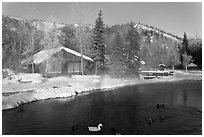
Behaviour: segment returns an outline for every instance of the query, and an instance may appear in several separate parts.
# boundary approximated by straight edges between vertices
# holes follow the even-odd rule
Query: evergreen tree
[[[184,34],[183,39],[181,44],[182,46],[182,50],[183,54],[185,52],[187,52],[188,55],[189,53],[188,46],[189,44],[186,33],[184,31]]]
[[[184,57],[186,57],[182,55],[187,54],[187,57],[189,53],[188,46],[189,42],[188,41],[186,33],[184,31],[184,34],[181,45],[180,46],[180,59],[181,57],[180,61],[181,59],[181,63],[184,69],[185,65],[186,66],[184,61]]]
[[[126,59],[124,52],[125,49],[124,45],[124,41],[120,33],[117,32],[116,35],[115,39],[113,40],[112,47],[113,48],[112,53],[110,57],[110,64],[111,74],[116,77],[125,77],[127,72],[128,72],[125,62],[125,57]]]
[[[126,36],[127,47],[126,48],[126,61],[128,65],[129,69],[130,74],[131,73],[135,73],[133,74],[139,75],[139,71],[140,65],[139,60],[140,44],[140,37],[138,32],[135,28],[134,26],[135,26],[133,22],[130,23],[130,28]]]
[[[93,38],[93,44],[92,42],[93,46],[92,48],[93,54],[92,52],[92,57],[96,63],[96,76],[98,73],[98,67],[102,69],[104,68],[105,60],[105,51],[104,34],[104,25],[102,16],[102,12],[101,9],[98,15],[98,18],[96,19],[94,31]]]

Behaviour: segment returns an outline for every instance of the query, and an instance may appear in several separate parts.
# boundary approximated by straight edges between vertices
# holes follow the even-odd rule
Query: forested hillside
[[[154,27],[138,23],[138,24],[131,22],[131,23],[109,26],[104,26],[104,36],[103,34],[105,45],[105,65],[109,70],[110,74],[119,75],[127,75],[124,70],[131,70],[131,64],[138,65],[140,67],[139,61],[144,60],[146,63],[143,69],[147,70],[151,70],[158,67],[158,65],[162,63],[169,67],[172,67],[181,65],[182,51],[183,47],[182,42],[182,38],[166,32]],[[77,25],[65,25],[67,24],[49,22],[36,20],[30,20],[20,19],[3,16],[2,19],[2,67],[11,69],[17,72],[20,72],[24,71],[21,64],[22,59],[27,58],[40,51],[40,50],[63,46],[67,47],[81,53],[80,44],[80,35],[84,54],[92,57],[93,36],[94,34],[93,25],[85,25],[81,26]],[[193,62],[201,68],[202,64],[202,40],[197,38],[193,39],[189,39],[188,47],[188,54],[192,56]],[[132,71],[140,71],[132,69]]]
[[[139,52],[140,59],[146,62],[146,67],[148,68],[144,68],[148,70],[150,69],[157,68],[161,63],[171,67],[173,65],[179,65],[180,61],[179,52],[178,46],[180,42],[180,40],[175,38],[165,36],[164,35],[163,33],[153,29],[138,27],[138,25],[135,25],[135,28],[138,30],[140,39],[140,54]],[[125,42],[125,38],[127,34],[127,31],[129,27],[129,24],[124,24],[122,25],[118,25],[112,26],[109,28],[107,28],[106,34],[107,38],[106,39],[107,45],[110,45],[108,49],[107,49],[110,55],[113,51],[110,50],[114,49],[111,46],[115,47],[118,44],[114,44],[114,40],[117,39],[117,33],[119,33],[121,41]]]

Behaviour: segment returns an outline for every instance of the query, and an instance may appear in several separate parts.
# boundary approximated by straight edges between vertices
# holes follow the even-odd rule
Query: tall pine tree
[[[180,48],[180,53],[181,63],[183,67],[184,69],[186,65],[184,57],[188,56],[189,52],[188,47],[189,44],[186,33],[184,31],[184,34],[182,42]]]
[[[187,52],[188,55],[189,53],[189,47],[188,46],[189,44],[186,33],[184,31],[184,34],[183,39],[181,44],[182,46],[182,50],[183,54],[185,52]]]
[[[93,37],[92,56],[92,57],[96,64],[96,76],[98,73],[98,68],[102,69],[104,68],[105,60],[105,51],[104,34],[104,24],[102,16],[102,12],[101,9],[98,15],[98,18],[96,19],[94,31]]]
[[[111,75],[113,75],[113,76],[121,78],[122,77],[126,77],[126,72],[127,74],[128,70],[126,66],[125,61],[126,57],[124,53],[125,49],[124,42],[122,35],[118,32],[116,32],[116,35],[113,41],[112,46],[113,49],[111,54],[110,57],[110,63],[111,63],[110,67],[111,71]]]
[[[128,65],[130,71],[128,71],[132,74],[134,74],[138,76],[139,75],[139,71],[140,65],[139,60],[140,44],[140,36],[138,32],[135,27],[134,23],[132,21],[130,24],[130,28],[126,36],[127,47],[126,48],[126,61]]]

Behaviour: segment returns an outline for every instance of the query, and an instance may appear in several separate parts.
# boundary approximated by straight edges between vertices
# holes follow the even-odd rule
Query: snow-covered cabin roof
[[[193,63],[189,63],[191,64],[187,65],[187,67],[196,67],[199,66]]]
[[[48,59],[56,53],[62,50],[66,51],[68,53],[72,54],[76,56],[81,57],[81,54],[75,51],[65,47],[57,47],[59,48],[55,48],[47,50],[43,50],[33,55],[32,57],[22,61],[21,63],[23,64],[27,62],[30,62],[32,59],[35,64],[39,64]],[[83,55],[82,54],[83,59],[84,59],[94,62],[93,59],[90,58],[90,57]]]
[[[145,63],[145,61],[141,60],[140,62],[143,66]]]
[[[165,67],[167,65],[163,64],[159,64],[160,68],[161,66]]]

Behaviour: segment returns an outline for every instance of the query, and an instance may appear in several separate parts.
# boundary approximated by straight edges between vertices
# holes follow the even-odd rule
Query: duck
[[[78,95],[78,93],[79,92],[75,91],[75,94]]]
[[[164,119],[164,116],[162,115],[161,114],[160,119],[161,124]]]
[[[19,111],[22,112],[24,112],[24,108],[23,105],[21,106]]]
[[[57,86],[53,86],[53,88],[59,88]]]
[[[113,128],[111,129],[113,134],[116,135],[121,135],[123,134],[117,133],[115,128]]]
[[[149,118],[148,123],[150,127],[152,123],[153,122],[151,118]]]
[[[78,124],[72,126],[72,130],[73,132],[77,130],[78,130],[79,126],[78,128]]]
[[[166,107],[165,106],[164,104],[157,104],[157,109],[162,108]]]
[[[163,108],[166,106],[163,104],[160,105],[162,109]]]
[[[157,109],[159,109],[160,105],[158,103],[157,105]]]
[[[102,129],[103,125],[101,123],[97,125],[99,126],[97,127],[88,127],[88,130],[90,131],[97,132],[95,131],[100,131]]]
[[[23,104],[22,106],[20,102],[17,102],[17,103],[19,106],[20,107],[19,112],[24,112],[24,109]]]

